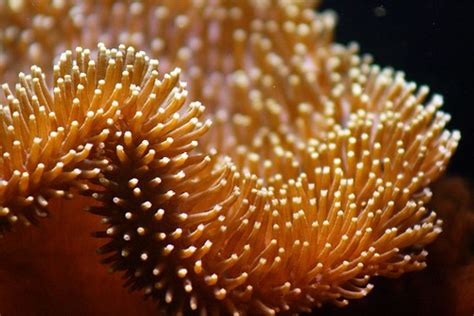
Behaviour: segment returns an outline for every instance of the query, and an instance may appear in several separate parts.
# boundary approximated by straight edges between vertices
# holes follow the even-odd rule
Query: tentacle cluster
[[[70,51],[63,54],[54,69],[54,81],[52,89],[48,88],[47,79],[39,67],[33,66],[29,75],[21,73],[13,92],[6,83],[2,86],[6,102],[0,109],[1,133],[1,150],[0,166],[2,173],[2,179],[0,183],[0,232],[9,229],[12,223],[19,219],[28,224],[35,221],[38,216],[42,217],[47,215],[48,199],[55,197],[70,197],[72,186],[85,191],[87,186],[83,181],[95,177],[103,165],[101,161],[89,159],[91,153],[98,144],[106,140],[119,114],[118,104],[113,103],[114,93],[126,93],[123,86],[115,86],[105,85],[103,78],[118,71],[117,67],[128,66],[124,65],[106,64],[102,59],[96,63],[89,59],[89,50],[79,50],[79,58],[73,64]]]
[[[121,118],[113,136],[101,144],[99,155],[106,158],[108,163],[94,183],[89,193],[99,202],[98,206],[91,207],[89,211],[103,216],[108,228],[95,234],[111,240],[98,250],[104,254],[110,254],[103,262],[112,264],[112,270],[125,271],[126,283],[132,289],[144,289],[146,295],[156,298],[166,311],[166,303],[173,303],[173,312],[183,309],[186,297],[191,297],[191,308],[197,307],[197,297],[194,293],[191,279],[187,272],[187,261],[203,259],[212,247],[211,241],[200,238],[203,234],[220,229],[219,224],[225,217],[220,213],[234,203],[239,193],[237,185],[238,176],[229,162],[212,151],[207,155],[194,153],[193,149],[198,146],[198,139],[210,128],[210,121],[198,122],[205,108],[198,102],[185,104],[187,94],[184,83],[179,81],[179,69],[163,76],[163,80],[158,80],[158,72],[152,71],[143,83],[132,88],[131,98],[118,101],[121,109]]]
[[[306,312],[327,302],[345,306],[349,299],[363,298],[372,288],[371,276],[395,276],[424,267],[427,253],[423,248],[441,232],[441,221],[425,206],[432,194],[427,186],[444,171],[461,135],[444,130],[450,116],[438,110],[443,100],[437,94],[427,101],[428,88],[406,81],[404,74],[374,65],[370,56],[358,56],[356,45],[344,46],[332,43],[334,14],[313,12],[314,1],[159,0],[138,2],[118,1],[60,1],[55,8],[2,5],[6,27],[0,37],[8,51],[0,56],[0,71],[9,82],[17,67],[4,62],[16,54],[27,54],[41,65],[47,65],[57,50],[74,45],[90,45],[100,40],[112,46],[122,42],[160,57],[161,68],[170,73],[160,78],[157,61],[123,45],[111,50],[99,44],[97,60],[90,59],[90,51],[77,48],[75,60],[69,51],[61,55],[58,66],[44,72],[54,74],[54,87],[50,93],[38,67],[33,67],[31,76],[21,74],[14,93],[5,86],[6,104],[2,108],[2,140],[3,194],[1,218],[3,227],[20,217],[32,222],[34,212],[45,213],[48,197],[68,194],[67,188],[78,187],[98,201],[89,210],[102,216],[107,228],[96,234],[109,240],[100,250],[114,270],[125,271],[126,284],[157,300],[164,311],[178,314],[199,313],[244,315]],[[202,100],[208,107],[206,111],[200,103],[186,103],[187,88],[192,99]],[[40,28],[47,28],[53,35],[48,38],[41,36]],[[180,66],[188,85],[180,81],[180,71],[172,67]],[[210,121],[200,122],[201,115],[215,122],[209,133]],[[41,11],[33,21],[24,18]]]

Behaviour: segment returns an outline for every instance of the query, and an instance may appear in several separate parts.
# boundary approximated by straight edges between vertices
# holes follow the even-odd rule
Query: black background
[[[462,135],[460,146],[449,167],[449,173],[470,178],[472,183],[474,176],[474,26],[474,0],[401,0],[385,1],[323,0],[320,10],[331,9],[338,14],[336,41],[341,43],[358,42],[362,53],[369,53],[374,57],[375,63],[404,71],[408,80],[427,85],[431,88],[431,92],[443,95],[445,103],[443,109],[453,116],[448,128],[460,130]]]

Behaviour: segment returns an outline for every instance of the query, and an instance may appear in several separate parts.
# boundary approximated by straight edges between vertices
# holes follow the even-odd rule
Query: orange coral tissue
[[[373,276],[396,277],[404,273],[425,268],[426,246],[441,232],[442,221],[426,206],[431,197],[430,184],[442,174],[460,139],[460,133],[444,130],[450,116],[440,111],[443,97],[436,95],[427,101],[428,88],[407,82],[403,73],[373,65],[371,57],[358,55],[356,45],[345,46],[332,43],[332,31],[335,21],[333,13],[315,13],[311,8],[315,1],[246,1],[156,1],[129,3],[125,1],[92,2],[72,1],[50,12],[41,6],[21,11],[4,3],[13,25],[0,39],[9,50],[0,57],[0,70],[8,81],[19,66],[6,63],[16,53],[28,55],[44,66],[46,75],[35,65],[29,74],[21,73],[13,90],[4,84],[5,104],[0,107],[0,233],[10,229],[13,221],[33,222],[47,213],[49,199],[79,192],[93,197],[89,211],[102,217],[106,228],[95,235],[108,240],[99,250],[113,270],[124,271],[126,285],[156,300],[161,311],[180,315],[189,313],[246,315],[308,312],[328,302],[342,306],[369,293]],[[96,53],[80,47],[62,54],[57,65],[51,70],[36,48],[43,44],[52,56],[64,47],[100,41],[118,46],[110,50],[100,43]],[[51,29],[50,43],[36,33],[23,30],[56,23],[65,28]],[[49,23],[32,23],[20,13],[38,10],[50,15]],[[52,74],[53,87],[48,89],[47,78]],[[158,56],[162,64],[146,55]],[[26,53],[24,43],[32,43]],[[62,20],[61,11],[70,13]],[[158,73],[159,65],[167,74]],[[115,23],[125,19],[130,23]]]

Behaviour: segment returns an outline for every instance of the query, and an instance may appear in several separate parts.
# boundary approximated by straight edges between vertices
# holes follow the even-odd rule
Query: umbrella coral
[[[450,116],[439,111],[443,98],[436,96],[426,103],[427,89],[406,81],[402,73],[373,65],[369,56],[357,56],[357,46],[346,47],[332,43],[333,14],[317,14],[310,9],[311,2],[281,1],[272,6],[272,1],[153,1],[128,4],[121,1],[95,4],[87,1],[68,6],[69,19],[82,26],[64,42],[62,30],[56,31],[51,48],[53,52],[63,45],[80,44],[101,40],[110,45],[122,41],[159,56],[164,69],[169,72],[175,64],[183,67],[191,97],[203,100],[208,107],[207,115],[217,124],[204,136],[209,124],[197,122],[204,108],[195,102],[182,109],[186,94],[175,70],[161,81],[157,79],[156,64],[137,53],[134,63],[122,68],[133,54],[122,49],[109,51],[99,45],[98,87],[109,97],[104,106],[120,113],[107,137],[97,142],[95,160],[105,164],[89,193],[100,202],[90,210],[103,216],[108,228],[97,235],[111,239],[99,252],[112,253],[106,260],[116,270],[125,270],[128,285],[158,300],[163,310],[179,313],[195,311],[232,314],[303,312],[327,302],[344,305],[351,299],[364,297],[373,286],[368,282],[372,276],[397,276],[405,272],[423,268],[427,252],[422,248],[439,234],[441,222],[425,205],[432,195],[427,186],[441,174],[457,145],[460,133],[443,130]],[[63,83],[90,75],[82,56],[74,65],[68,52],[59,59],[74,72]],[[196,147],[210,155],[188,154]],[[111,16],[104,14],[104,8],[110,8]],[[128,20],[123,26],[116,21]]]
[[[223,58],[212,64],[205,58],[214,53],[196,54],[181,53],[184,68],[189,68],[191,94],[203,97],[211,106],[217,125],[206,139],[207,143],[218,147],[218,153],[233,157],[242,178],[240,195],[237,202],[209,215],[208,225],[220,225],[220,229],[205,229],[199,239],[186,242],[190,260],[179,264],[178,277],[187,279],[182,289],[166,287],[170,282],[167,275],[161,278],[163,267],[154,269],[143,283],[147,293],[170,304],[172,310],[194,309],[239,312],[254,310],[269,314],[281,311],[309,311],[311,307],[329,300],[345,306],[348,298],[361,298],[373,287],[367,282],[372,275],[397,276],[404,272],[424,268],[426,252],[422,250],[424,245],[432,241],[440,231],[440,220],[424,206],[432,193],[425,187],[442,172],[457,144],[460,135],[442,131],[449,117],[437,111],[443,99],[436,95],[426,106],[422,104],[428,92],[425,86],[416,92],[416,85],[405,82],[403,74],[372,66],[369,58],[358,58],[353,48],[306,45],[292,32],[294,52],[289,65],[284,65],[289,39],[271,40],[281,25],[291,31],[292,24],[261,13],[251,24],[247,20],[233,32],[223,27],[221,34],[232,34],[232,44],[220,46],[203,45]],[[210,249],[205,257],[193,257],[193,252],[207,244]],[[240,47],[242,54],[234,53],[229,62],[225,63],[229,47]],[[202,43],[205,37],[196,36],[192,42]],[[191,56],[204,56],[203,60],[193,60]],[[225,82],[219,91],[216,87],[218,82]]]

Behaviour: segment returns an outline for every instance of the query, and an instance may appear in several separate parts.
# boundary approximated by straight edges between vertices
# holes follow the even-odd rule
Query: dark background
[[[330,9],[336,11],[339,18],[336,31],[336,41],[341,43],[358,42],[362,53],[369,53],[374,57],[375,63],[404,71],[408,80],[428,85],[432,92],[444,95],[444,110],[453,116],[448,128],[460,130],[462,135],[460,146],[449,167],[449,173],[470,178],[472,184],[474,177],[474,26],[474,0],[401,0],[385,1],[323,0],[320,9]]]

